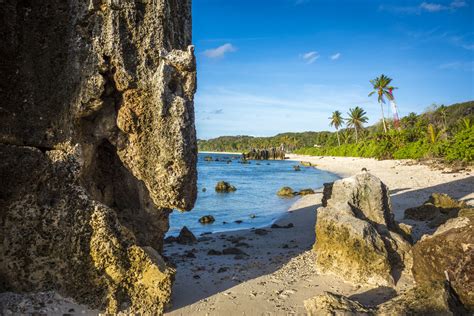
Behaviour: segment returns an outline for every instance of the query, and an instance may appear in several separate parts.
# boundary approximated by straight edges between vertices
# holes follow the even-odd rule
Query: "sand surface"
[[[282,225],[293,224],[293,228],[266,228],[262,230],[245,230],[199,236],[200,240],[197,244],[186,246],[174,243],[165,245],[165,255],[173,261],[177,268],[176,280],[173,291],[172,305],[165,315],[305,315],[303,301],[325,291],[329,291],[346,295],[365,304],[377,304],[385,301],[396,295],[396,291],[400,291],[413,285],[411,279],[402,276],[395,289],[362,287],[347,283],[333,275],[320,275],[314,266],[314,254],[311,250],[315,239],[314,227],[316,216],[316,210],[320,205],[322,194],[320,192],[297,199],[288,212],[275,223]],[[392,160],[382,161],[371,159],[337,157],[313,157],[290,155],[291,160],[312,162],[318,168],[332,172],[342,177],[350,176],[365,168],[378,177],[389,186],[394,213],[397,220],[414,226],[414,238],[419,239],[423,233],[428,231],[424,223],[420,222],[403,220],[403,212],[406,208],[422,204],[434,192],[447,193],[456,198],[465,200],[470,204],[474,204],[474,177],[470,169],[451,174],[448,170],[433,170],[425,165],[420,165],[413,162]],[[38,297],[25,296],[19,300],[33,311],[59,315],[63,313],[90,314],[97,313],[58,297],[40,308],[35,308]],[[235,247],[243,251],[246,255],[208,255],[209,250],[221,250]],[[9,300],[9,296],[3,295],[3,299]]]
[[[267,233],[263,235],[256,234],[256,230],[247,230],[203,236],[198,244],[191,246],[173,244],[165,246],[165,254],[175,260],[178,271],[174,287],[172,307],[166,315],[272,315],[305,314],[303,301],[325,291],[329,291],[347,295],[365,304],[378,304],[394,296],[396,292],[412,286],[412,281],[405,276],[400,279],[395,289],[361,287],[346,283],[332,275],[319,275],[314,266],[314,255],[311,250],[315,237],[314,227],[317,207],[320,205],[322,194],[318,193],[297,199],[287,214],[276,222],[282,226],[292,222],[295,227],[286,229],[276,229],[266,228]],[[422,204],[434,192],[447,193],[456,198],[465,200],[470,204],[474,204],[474,178],[469,170],[450,174],[448,170],[433,170],[427,166],[408,161],[387,160],[379,161],[372,159],[337,157],[313,157],[290,155],[291,160],[312,162],[318,168],[332,172],[342,177],[351,176],[364,168],[380,178],[390,188],[393,210],[397,220],[414,226],[414,238],[419,239],[423,233],[429,231],[424,223],[415,221],[403,220],[403,213],[406,208]],[[207,254],[210,249],[221,251],[236,245],[248,255],[235,258],[231,255],[216,256]]]

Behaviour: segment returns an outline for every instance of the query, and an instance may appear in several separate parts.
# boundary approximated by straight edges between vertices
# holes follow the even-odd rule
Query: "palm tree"
[[[355,132],[356,142],[357,144],[358,140],[358,129],[359,129],[363,128],[363,124],[368,122],[368,117],[366,116],[366,112],[361,108],[357,106],[356,107],[349,110],[348,115],[349,117],[346,119],[348,128],[349,127],[353,127]]]
[[[443,136],[445,132],[445,130],[444,129],[438,130],[436,128],[433,124],[430,123],[428,126],[427,134],[429,142],[432,144],[436,144]]]
[[[332,120],[330,122],[330,126],[334,126],[335,127],[337,136],[338,144],[340,147],[339,128],[340,127],[341,127],[343,123],[342,113],[341,112],[336,110],[336,111],[333,112],[331,117],[328,119]]]
[[[384,101],[384,97],[386,97],[390,100],[394,99],[392,92],[392,89],[398,89],[390,85],[392,79],[382,74],[381,76],[369,81],[373,86],[374,91],[369,93],[369,97],[376,93],[377,93],[378,97],[378,101],[381,107],[382,115],[382,120],[385,134],[387,131],[387,129],[385,121],[383,105]]]
[[[464,118],[460,121],[459,125],[460,124],[462,130],[466,130],[471,128],[472,124],[470,118]]]
[[[445,105],[441,105],[438,109],[438,111],[442,119],[442,122],[445,130],[447,130],[447,107]]]

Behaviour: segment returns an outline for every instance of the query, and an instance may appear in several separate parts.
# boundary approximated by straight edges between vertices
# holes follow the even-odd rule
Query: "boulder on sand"
[[[456,217],[461,210],[468,210],[469,208],[465,202],[456,200],[446,194],[434,193],[429,198],[429,199],[419,206],[406,209],[404,215],[405,219],[409,219],[421,221],[430,221],[429,226],[433,228],[437,227],[445,223],[448,219]]]
[[[197,242],[197,239],[193,233],[185,226],[183,226],[178,237],[176,239],[179,244],[193,244]]]
[[[473,312],[474,308],[474,216],[468,212],[462,212],[461,215],[467,215],[451,219],[437,229],[433,235],[425,235],[413,248],[413,274],[417,283],[424,284],[446,280],[448,278],[452,287],[464,305]]]
[[[329,292],[325,292],[322,294],[314,297],[304,301],[304,305],[307,312],[307,316],[319,316],[346,315],[373,315],[373,310],[364,306],[357,302],[353,301],[346,297],[341,295],[335,294]]]
[[[233,192],[237,190],[235,187],[235,186],[230,185],[229,183],[224,181],[221,181],[216,184],[215,191],[219,193],[226,193]]]
[[[365,171],[352,177],[334,182],[330,195],[327,200],[327,206],[318,208],[316,226],[316,242],[313,248],[317,255],[316,263],[321,273],[329,273],[337,275],[348,281],[358,284],[367,284],[389,286],[395,284],[394,275],[398,276],[405,267],[411,268],[412,263],[410,243],[405,239],[404,234],[395,221],[391,210],[388,189],[378,178]]]
[[[309,316],[332,315],[370,315],[391,316],[396,315],[400,316],[411,315],[468,315],[466,311],[452,291],[447,283],[438,282],[427,285],[417,286],[393,298],[386,302],[374,307],[365,306],[344,296],[327,292],[304,301],[304,305]]]

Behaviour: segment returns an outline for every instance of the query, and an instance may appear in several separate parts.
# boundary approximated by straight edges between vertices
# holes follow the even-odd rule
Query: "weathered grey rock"
[[[429,284],[433,282],[440,282],[449,279],[452,287],[457,294],[464,305],[473,312],[474,309],[474,217],[458,217],[447,221],[444,225],[440,226],[433,235],[425,235],[413,248],[413,274],[416,281],[421,284]]]
[[[47,2],[10,0],[0,5],[0,67],[2,75],[0,79],[0,220],[0,291],[24,292],[54,290],[79,302],[112,313],[124,310],[134,313],[160,314],[169,300],[174,270],[167,265],[161,256],[163,237],[168,228],[168,216],[173,208],[188,210],[193,206],[196,195],[196,163],[197,152],[194,122],[193,97],[196,85],[195,60],[191,43],[191,1],[99,1],[53,0]]]
[[[308,316],[353,315],[400,316],[411,315],[468,315],[466,310],[459,301],[447,284],[442,282],[427,285],[417,286],[409,290],[404,292],[392,299],[375,307],[367,307],[344,296],[327,292],[305,301],[304,303]]]
[[[391,285],[395,283],[394,276],[398,276],[404,268],[410,269],[412,264],[411,251],[411,246],[394,220],[387,188],[378,178],[366,172],[362,172],[352,177],[336,181],[332,186],[330,198],[327,198],[327,207],[321,207],[317,210],[316,233],[316,242],[313,248],[317,255],[316,263],[321,273],[331,273],[357,284]]]
[[[331,183],[324,183],[323,186],[323,193],[322,202],[321,202],[323,207],[325,207],[327,206],[327,202],[331,197],[332,193],[332,189],[334,182],[329,182]]]
[[[180,233],[176,239],[178,243],[183,244],[193,244],[197,242],[198,241],[194,234],[185,226],[181,229]]]
[[[313,167],[317,165],[313,164],[310,162],[301,161],[300,164],[305,167]]]
[[[357,302],[351,300],[341,295],[335,294],[328,292],[324,292],[324,294],[319,295],[312,298],[304,301],[304,305],[308,316],[347,316],[358,315],[360,316],[373,315],[373,310],[364,306]]]
[[[462,305],[447,283],[443,282],[436,282],[434,283],[419,285],[409,290],[404,292],[392,299],[384,303],[377,306],[375,315],[386,316],[424,315],[468,315],[467,311]]]
[[[435,228],[443,224],[451,218],[455,218],[461,210],[469,211],[468,205],[463,201],[458,201],[454,199],[446,194],[434,193],[429,198],[429,199],[419,206],[406,209],[404,215],[406,219],[409,219],[423,221],[430,221],[428,227]]]

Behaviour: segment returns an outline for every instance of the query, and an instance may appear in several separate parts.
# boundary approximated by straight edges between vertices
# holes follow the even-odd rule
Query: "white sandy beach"
[[[295,202],[287,214],[276,222],[282,226],[292,222],[295,227],[286,229],[276,229],[266,228],[267,234],[260,235],[251,230],[206,235],[198,244],[191,246],[173,244],[165,246],[165,255],[175,258],[181,258],[176,261],[178,271],[173,291],[173,301],[167,315],[274,315],[305,314],[303,301],[325,291],[329,291],[349,296],[365,304],[377,304],[394,296],[396,292],[412,286],[412,281],[404,276],[400,279],[395,289],[387,288],[372,288],[355,286],[330,275],[319,275],[314,266],[314,255],[311,250],[315,237],[314,227],[317,208],[320,204],[322,193],[303,197]],[[403,213],[406,208],[422,204],[434,192],[446,193],[456,198],[465,200],[470,204],[474,204],[474,177],[471,170],[466,170],[456,173],[449,173],[449,170],[432,170],[427,166],[408,161],[389,160],[379,161],[372,159],[337,157],[314,157],[290,155],[291,160],[310,162],[318,168],[332,172],[342,177],[351,176],[364,168],[380,178],[390,189],[393,209],[396,219],[414,226],[414,236],[417,240],[427,229],[424,223],[403,220]],[[237,245],[250,256],[235,260],[233,256],[215,256],[207,254],[210,249],[221,250]],[[192,252],[195,258],[190,258],[185,255]]]
[[[396,292],[411,287],[413,283],[410,278],[403,276],[398,282],[395,289],[362,287],[347,283],[335,276],[318,274],[314,262],[314,254],[311,250],[315,239],[314,228],[317,208],[320,204],[322,195],[320,189],[317,194],[305,196],[296,200],[288,212],[276,222],[280,225],[294,224],[292,228],[266,228],[262,230],[245,230],[201,236],[199,243],[188,246],[174,243],[165,245],[165,255],[173,260],[177,268],[177,273],[173,291],[172,303],[165,315],[305,315],[304,300],[327,291],[346,295],[365,304],[375,305],[395,296]],[[291,160],[310,162],[318,168],[332,172],[342,177],[350,176],[365,168],[378,177],[389,186],[396,219],[414,226],[414,236],[417,240],[427,229],[423,222],[403,221],[403,213],[406,208],[422,204],[433,192],[447,193],[456,198],[466,200],[470,205],[474,204],[474,177],[471,169],[451,174],[448,170],[433,170],[427,166],[408,161],[387,160],[379,161],[372,159],[333,157],[313,157],[290,155]],[[30,307],[32,313],[41,300],[41,310],[46,311],[53,315],[61,315],[67,313],[94,315],[98,313],[52,293],[21,297],[20,301]],[[244,251],[249,256],[219,255],[208,255],[209,250],[221,250],[235,246]],[[45,302],[42,296],[49,297]],[[6,298],[11,301],[15,296]]]

